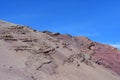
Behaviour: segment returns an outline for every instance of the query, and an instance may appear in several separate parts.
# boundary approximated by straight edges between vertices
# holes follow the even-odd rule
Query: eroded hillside
[[[120,79],[119,74],[120,76],[120,51],[113,47],[95,42],[94,42],[89,39],[85,37],[80,36],[78,37],[74,37],[70,35],[66,34],[54,33],[47,31],[40,32],[32,29],[26,26],[24,26],[8,23],[9,22],[0,21],[0,80],[118,80]]]

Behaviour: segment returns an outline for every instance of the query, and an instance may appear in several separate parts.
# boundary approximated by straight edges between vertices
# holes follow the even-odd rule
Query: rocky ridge
[[[3,80],[57,80],[55,79],[62,80],[70,80],[68,79],[75,80],[84,80],[89,79],[85,76],[89,77],[88,74],[86,73],[82,73],[81,68],[82,70],[82,66],[86,67],[85,71],[90,71],[86,69],[87,68],[89,68],[94,71],[94,68],[98,68],[96,66],[104,67],[104,69],[110,70],[110,73],[107,73],[107,75],[113,75],[111,74],[117,75],[115,76],[120,75],[120,51],[116,48],[107,45],[92,41],[88,38],[82,36],[78,36],[76,37],[66,34],[54,33],[47,31],[40,32],[32,29],[27,26],[23,26],[14,24],[7,23],[9,22],[0,21],[0,51],[3,53],[0,53],[2,57],[4,54],[5,58],[3,60],[1,57],[0,61],[1,65],[0,66],[1,76],[4,73],[6,77],[4,78],[6,79],[0,78]],[[120,78],[119,77],[115,78],[111,78],[110,76],[110,80],[119,80]],[[88,80],[95,80],[98,78],[93,77],[92,79],[92,78]],[[18,75],[10,77],[11,74],[18,74]],[[108,80],[105,78],[101,79],[104,80]],[[5,74],[6,73],[5,72],[10,73],[10,74]],[[101,73],[102,73],[101,67],[100,69]],[[84,76],[80,77],[80,74]],[[90,75],[94,76],[95,75],[89,74]],[[74,73],[76,74],[74,76],[73,72]],[[10,56],[13,55],[13,57]],[[97,73],[97,72],[98,71],[94,72]],[[71,75],[73,76],[68,76]]]

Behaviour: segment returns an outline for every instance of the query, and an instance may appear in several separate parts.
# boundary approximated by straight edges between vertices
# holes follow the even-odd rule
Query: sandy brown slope
[[[57,33],[50,33],[50,35],[45,33],[39,32],[31,29],[25,26],[21,26],[13,24],[11,26],[10,23],[2,22],[2,23],[0,26],[0,80],[119,80],[120,78],[117,74],[110,70],[111,69],[104,68],[104,66],[96,64],[91,57],[91,54],[94,52],[92,50],[88,50],[83,48],[77,48],[80,46],[73,40],[76,38],[72,38],[72,41],[68,42],[67,40],[70,40],[70,36],[64,36],[65,37],[63,40],[63,37],[57,35],[61,35]],[[6,27],[2,25],[7,25]]]

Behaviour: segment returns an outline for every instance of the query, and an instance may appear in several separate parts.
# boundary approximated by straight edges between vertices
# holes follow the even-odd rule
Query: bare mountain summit
[[[26,26],[17,25],[15,24],[3,21],[0,21],[0,80],[120,80],[120,51],[115,48],[108,45],[103,44],[92,41],[86,37],[80,36],[75,37],[67,34],[54,33],[47,31],[40,32],[32,29]]]

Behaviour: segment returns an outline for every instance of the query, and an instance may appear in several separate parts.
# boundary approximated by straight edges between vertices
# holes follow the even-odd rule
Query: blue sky
[[[49,30],[54,32],[67,33],[76,36],[83,35],[81,36],[86,36],[95,41],[99,42],[106,43],[119,46],[120,42],[120,36],[119,38],[120,32],[119,33],[120,27],[120,0],[1,0],[0,3],[0,19],[8,21],[15,23],[24,25],[28,25],[35,29],[40,30]]]

